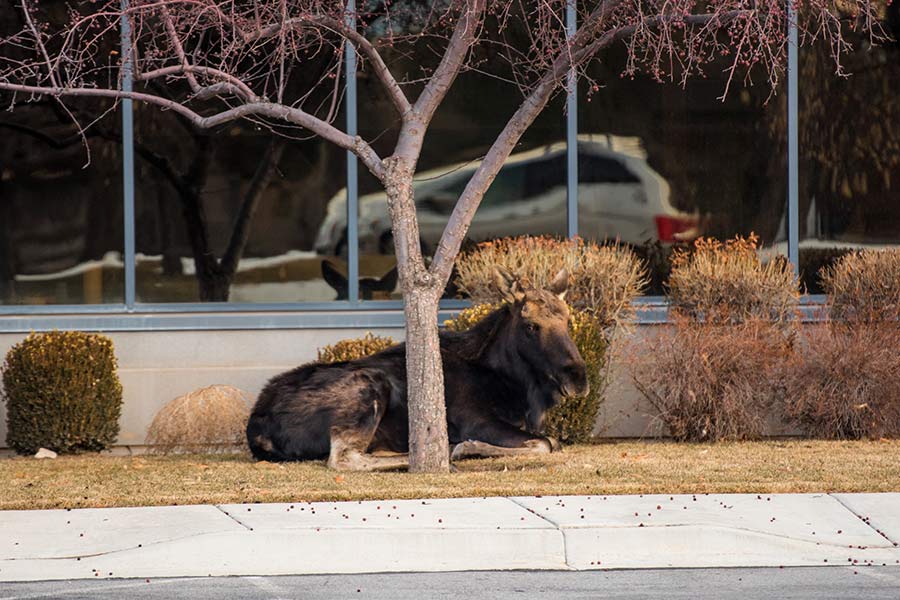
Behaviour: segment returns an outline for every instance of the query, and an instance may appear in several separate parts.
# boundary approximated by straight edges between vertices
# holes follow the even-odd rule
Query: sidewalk
[[[853,494],[582,496],[159,507],[33,511],[0,511],[0,581],[63,579],[380,572],[533,569],[621,569],[628,568],[865,565],[900,565],[900,493]]]

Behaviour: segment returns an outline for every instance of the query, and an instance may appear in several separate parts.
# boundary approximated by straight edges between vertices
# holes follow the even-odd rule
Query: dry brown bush
[[[895,248],[877,251],[871,250],[853,252],[842,257],[832,265],[821,270],[820,275],[823,288],[828,297],[831,320],[874,321],[890,319],[897,319],[900,314],[900,249]]]
[[[856,439],[900,436],[900,326],[896,323],[833,323],[805,327],[803,341],[794,361],[785,367],[786,392],[785,415],[812,436],[833,439]]]
[[[799,288],[790,262],[780,257],[763,264],[757,255],[758,237],[752,233],[747,239],[739,236],[724,242],[709,238],[699,238],[690,250],[675,250],[672,259],[672,270],[669,281],[669,300],[673,311],[692,318],[721,323],[737,323],[757,319],[766,320],[781,324],[793,323],[800,295]]]
[[[469,296],[475,304],[501,302],[502,295],[497,288],[493,269],[500,267],[537,287],[546,287],[561,268],[565,268],[570,276],[566,300],[574,307],[591,313],[603,327],[612,328],[630,323],[634,316],[633,300],[640,295],[647,282],[645,269],[642,263],[630,249],[622,246],[601,246],[578,238],[562,240],[546,236],[523,236],[482,242],[457,259],[457,285],[460,291]]]
[[[767,322],[752,320],[729,325],[695,321],[683,316],[676,316],[673,323],[633,346],[629,362],[633,379],[639,391],[659,413],[658,417],[675,440],[698,442],[726,440],[741,440],[757,438],[762,434],[770,408],[783,392],[779,372],[792,353],[791,337]]]
[[[240,448],[246,448],[246,426],[250,408],[250,403],[245,393],[239,389],[226,385],[213,385],[190,392],[167,403],[155,416],[148,430],[146,442],[154,453],[165,454],[183,452],[211,452],[230,451]]]

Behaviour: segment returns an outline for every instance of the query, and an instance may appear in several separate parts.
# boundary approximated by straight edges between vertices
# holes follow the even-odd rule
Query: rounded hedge
[[[98,451],[109,447],[118,437],[122,400],[122,388],[116,372],[117,364],[111,340],[105,336],[80,332],[54,332],[32,334],[10,350],[3,365],[2,376],[7,413],[7,444],[20,454],[32,454],[42,447],[61,453],[74,453],[82,451]]]

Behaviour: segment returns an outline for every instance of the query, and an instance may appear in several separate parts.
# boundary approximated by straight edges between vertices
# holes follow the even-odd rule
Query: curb
[[[896,494],[675,495],[535,497],[123,508],[0,512],[0,581],[119,578],[491,570],[566,570],[705,567],[900,565],[900,495]]]

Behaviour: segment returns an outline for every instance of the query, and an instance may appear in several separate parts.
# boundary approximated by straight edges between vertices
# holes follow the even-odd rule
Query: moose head
[[[546,289],[540,289],[523,283],[502,268],[496,268],[495,275],[497,288],[510,307],[511,320],[504,342],[512,360],[519,361],[520,369],[529,381],[527,428],[535,434],[541,430],[544,413],[566,396],[582,396],[590,392],[585,363],[568,332],[569,309],[564,299],[568,285],[568,272],[564,269],[560,271]]]
[[[395,288],[398,280],[397,266],[394,266],[380,278],[374,277],[362,277],[358,278],[359,286],[359,297],[364,300],[381,299],[387,299]],[[323,278],[337,293],[336,300],[344,300],[349,298],[349,284],[347,278],[330,260],[326,259],[321,262],[321,269]]]

